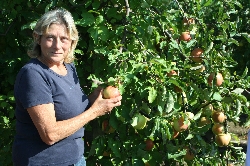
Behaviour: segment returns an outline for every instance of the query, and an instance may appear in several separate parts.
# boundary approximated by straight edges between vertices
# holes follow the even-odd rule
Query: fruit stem
[[[229,161],[228,150],[226,148],[226,157],[227,161],[226,159],[227,165],[229,165]]]
[[[150,119],[149,115],[144,112],[141,110],[138,112],[140,113],[146,117],[146,118]]]
[[[228,133],[228,125],[227,120],[226,118],[224,123],[225,133]]]
[[[196,109],[199,110],[202,108],[204,108],[210,104],[211,104],[215,102],[216,102],[216,100],[212,100],[204,104],[202,104]]]

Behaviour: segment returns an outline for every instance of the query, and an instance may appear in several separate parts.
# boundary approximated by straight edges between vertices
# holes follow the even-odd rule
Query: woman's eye
[[[48,41],[49,40],[52,40],[53,38],[53,36],[47,36]]]
[[[62,41],[67,41],[69,39],[65,37],[64,38],[63,36]]]
[[[61,41],[65,43],[70,41],[69,38],[65,37],[64,37],[60,39],[62,40]]]

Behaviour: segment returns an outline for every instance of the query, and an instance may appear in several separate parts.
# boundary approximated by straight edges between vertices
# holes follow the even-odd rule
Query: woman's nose
[[[62,43],[60,39],[58,38],[57,37],[55,41],[54,39],[54,47],[58,49],[60,49],[62,47]]]

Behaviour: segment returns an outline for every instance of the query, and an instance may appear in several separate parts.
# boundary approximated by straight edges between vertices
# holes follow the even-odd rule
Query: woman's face
[[[72,40],[70,39],[66,29],[65,25],[57,24],[51,24],[46,34],[42,35],[40,43],[42,55],[42,58],[51,63],[54,63],[63,62],[69,51],[71,46]]]

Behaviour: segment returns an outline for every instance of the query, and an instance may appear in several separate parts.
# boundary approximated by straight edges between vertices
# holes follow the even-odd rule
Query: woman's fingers
[[[108,114],[112,111],[113,108],[121,105],[122,96],[120,96],[110,99],[103,99],[102,95],[102,91],[104,90],[101,89],[98,96],[95,101],[93,105],[91,106],[95,108],[96,111],[97,109],[99,113],[97,114],[101,115]]]
[[[118,97],[112,99],[113,101],[113,103],[121,102],[122,98],[122,96],[118,96]]]

